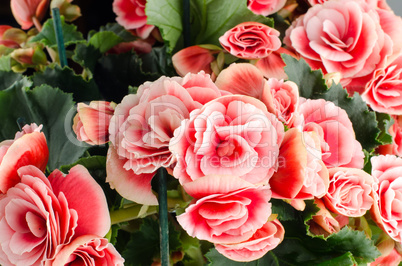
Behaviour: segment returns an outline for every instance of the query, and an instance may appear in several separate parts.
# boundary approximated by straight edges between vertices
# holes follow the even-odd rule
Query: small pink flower
[[[191,111],[200,107],[207,102],[222,95],[219,89],[215,85],[207,74],[201,72],[197,74],[190,73],[183,78],[177,77],[171,78],[163,77],[153,82],[147,82],[140,86],[137,93],[126,96],[116,108],[110,123],[109,131],[113,152],[109,151],[109,171],[107,180],[112,183],[119,193],[125,193],[119,191],[119,187],[128,192],[126,188],[135,188],[134,182],[140,182],[144,185],[149,184],[145,187],[136,187],[138,191],[148,190],[151,195],[149,174],[153,175],[160,166],[168,168],[176,161],[169,149],[169,143],[175,129],[180,126],[181,122],[189,117]],[[144,204],[147,204],[139,201],[138,194],[131,192],[124,195],[129,199]],[[155,196],[143,198],[147,203],[155,202]],[[121,175],[123,171],[128,171],[123,179],[119,179],[115,174]],[[126,183],[122,180],[130,180],[134,183]],[[144,176],[143,182],[136,179]]]
[[[104,144],[109,141],[108,137],[108,130],[110,122],[114,112],[115,104],[113,103],[102,101],[92,101],[89,105],[82,103],[78,103],[77,112],[78,112],[74,118],[73,130],[77,136],[77,140],[83,141],[91,145],[99,145]]]
[[[373,219],[378,225],[381,228],[393,239],[397,242],[402,242],[402,215],[400,207],[400,203],[402,200],[402,179],[401,175],[402,167],[402,158],[391,155],[387,155],[385,156],[381,155],[379,156],[372,157],[371,161],[372,165],[372,176],[378,183],[378,187],[376,187],[374,195],[374,203],[371,211],[371,215]]]
[[[402,55],[394,61],[390,63],[385,67],[377,69],[374,73],[371,80],[367,84],[365,89],[362,95],[363,100],[365,100],[372,109],[376,111],[396,115],[402,115]]]
[[[299,101],[299,88],[295,83],[291,81],[287,81],[279,80],[275,78],[270,78],[267,83],[268,87],[271,92],[272,98],[270,99],[266,99],[265,102],[270,112],[275,114],[278,118],[281,121],[288,125],[292,124],[298,109]]]
[[[271,178],[269,183],[271,187],[273,198],[300,199],[312,199],[315,197],[320,198],[324,196],[328,190],[329,180],[328,171],[321,159],[321,152],[319,139],[315,132],[300,132],[297,128],[292,128],[287,131],[280,148],[279,159],[280,157],[279,167],[277,171]]]
[[[198,110],[192,112],[189,120],[183,121],[182,125],[174,131],[174,137],[170,142],[170,150],[178,160],[173,170],[173,175],[183,184],[190,182],[206,175],[216,174],[223,175],[235,175],[253,184],[266,183],[276,170],[280,143],[282,142],[284,131],[283,124],[277,120],[273,114],[268,113],[264,104],[260,101],[252,97],[239,95],[227,95],[211,101]]]
[[[214,55],[213,57],[214,52],[208,49],[198,46],[191,46],[181,50],[172,56],[172,61],[173,65],[176,71],[180,76],[184,76],[188,73],[197,73],[203,71],[208,74],[212,74],[212,70],[210,65],[215,59]]]
[[[256,260],[260,258],[265,255],[268,251],[272,250],[278,246],[282,241],[284,237],[284,229],[280,222],[276,219],[272,221],[265,223],[261,228],[257,230],[251,238],[245,241],[239,243],[227,244],[215,244],[215,248],[223,255],[234,261],[246,262]]]
[[[281,46],[281,42],[279,38],[280,33],[276,30],[258,22],[244,22],[227,31],[224,35],[219,38],[221,44],[228,52],[237,57],[244,59],[257,59],[266,57],[273,51],[278,50]]]
[[[45,266],[72,265],[80,265],[95,266],[99,265],[116,266],[124,266],[124,260],[111,243],[109,243],[107,239],[99,237],[95,235],[84,235],[75,239],[70,243],[62,248],[55,256],[54,260],[48,261],[45,262]]]
[[[40,169],[30,165],[18,168],[18,174],[21,181],[9,190],[0,200],[0,243],[0,264],[5,265],[41,265],[45,260],[53,259],[62,246],[69,243],[75,237],[86,234],[105,235],[110,227],[110,221],[107,203],[102,189],[90,175],[84,167],[79,165],[72,168],[67,176],[56,170],[47,178]]]
[[[42,20],[45,15],[50,1],[48,0],[11,0],[11,9],[14,17],[21,26],[21,28],[25,30],[30,28],[34,25],[33,20],[35,17],[38,21]]]
[[[22,131],[16,133],[14,140],[6,140],[0,143],[0,172],[2,173],[0,177],[0,192],[6,193],[8,189],[20,182],[20,177],[17,172],[20,167],[28,165],[33,165],[44,171],[48,162],[49,152],[45,135],[40,132],[42,126],[38,127],[35,123],[31,125],[25,125]]]
[[[154,25],[147,25],[147,17],[145,11],[146,0],[113,0],[113,11],[117,16],[116,21],[125,28],[129,30],[135,30],[140,37],[144,39],[148,37],[153,29],[154,29]]]
[[[299,108],[299,114],[303,115],[304,121],[302,125],[304,131],[315,131],[321,139],[322,160],[328,168],[337,167],[344,167],[363,168],[364,162],[364,155],[361,144],[355,139],[355,135],[352,124],[345,110],[341,109],[331,102],[322,99],[316,100],[312,100],[301,101]]]
[[[185,191],[194,198],[193,202],[186,209],[185,213],[177,216],[177,220],[186,232],[191,236],[199,239],[221,244],[234,243],[245,241],[251,238],[257,230],[263,226],[267,221],[271,213],[271,204],[268,203],[271,193],[268,186],[256,186],[235,176],[225,175],[209,175],[183,185]]]
[[[254,13],[260,15],[267,16],[275,13],[281,9],[282,8],[283,8],[286,3],[286,0],[248,0],[248,8]]]
[[[368,174],[362,170],[353,168],[329,168],[330,179],[329,188],[327,194],[323,197],[324,202],[328,209],[335,213],[350,217],[359,217],[364,215],[372,206],[374,201],[373,190],[373,186],[374,180],[371,175]]]

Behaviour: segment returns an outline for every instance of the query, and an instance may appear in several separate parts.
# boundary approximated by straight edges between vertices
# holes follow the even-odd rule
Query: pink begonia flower
[[[346,223],[340,223],[337,218],[338,216],[334,218],[331,214],[326,208],[324,204],[321,199],[315,198],[314,202],[320,210],[315,214],[309,222],[309,231],[315,235],[323,235],[326,237],[334,233],[339,232],[342,227],[348,223],[348,217]],[[343,216],[340,215],[340,217],[345,217]]]
[[[109,152],[109,158],[113,159],[108,164],[109,170],[107,180],[120,193],[125,193],[119,190],[135,186],[137,182],[144,184],[148,183],[148,187],[137,187],[138,190],[148,189],[151,195],[149,174],[154,174],[159,167],[169,168],[176,161],[169,149],[169,143],[175,129],[180,126],[181,122],[189,117],[191,111],[200,107],[207,102],[222,95],[222,93],[215,85],[207,74],[201,72],[197,74],[190,73],[183,78],[177,77],[170,78],[162,77],[153,82],[146,82],[138,88],[137,94],[131,94],[125,97],[116,108],[109,127],[110,139],[114,152]],[[132,191],[124,196],[136,202],[146,204],[151,202],[155,203],[154,197],[144,197],[145,202],[139,202],[140,198]],[[122,179],[114,174],[124,172],[128,171]],[[128,182],[132,179],[133,184],[125,184],[124,180]],[[136,180],[143,176],[147,181]]]
[[[313,69],[321,69],[325,73],[339,72],[342,76],[341,84],[347,88],[350,93],[357,92],[361,93],[364,89],[365,84],[370,80],[374,71],[387,63],[388,59],[400,54],[402,46],[401,40],[402,36],[402,19],[390,11],[382,9],[372,9],[366,3],[358,1],[340,0],[338,1],[328,1],[320,5],[315,5],[304,15],[295,20],[286,32],[284,43],[293,48],[301,55]]]
[[[293,82],[273,79],[265,80],[260,70],[252,64],[246,63],[233,63],[219,74],[215,83],[221,90],[224,90],[234,94],[240,94],[254,97],[262,101],[267,107],[268,111],[276,115],[279,120],[289,125],[293,120],[299,104],[299,94],[297,85]]]
[[[374,71],[372,78],[367,84],[364,91],[361,96],[374,111],[396,115],[402,115],[402,55],[394,61],[390,63],[385,67],[379,68]]]
[[[116,104],[108,102],[102,101],[91,101],[88,105],[84,103],[78,103],[76,116],[74,118],[74,123],[72,127],[76,135],[78,140],[83,141],[91,145],[101,145],[107,143],[109,140],[109,134],[108,130],[111,118],[112,118]]]
[[[278,50],[281,46],[281,42],[279,38],[280,32],[263,24],[256,22],[244,22],[225,32],[225,34],[218,39],[224,49],[226,49],[230,54],[243,59],[257,59],[266,57],[273,51]]]
[[[402,243],[402,215],[399,204],[402,200],[402,179],[401,175],[402,167],[402,159],[393,155],[385,155],[387,156],[379,155],[371,158],[372,168],[372,176],[378,183],[378,187],[374,192],[374,203],[370,212],[373,219],[377,224],[381,228],[393,239],[397,242]]]
[[[397,248],[393,248],[390,253],[384,254],[383,254],[374,261],[375,262],[369,263],[369,266],[386,266],[399,265],[402,260],[402,256],[401,255],[396,249]]]
[[[364,215],[372,206],[374,201],[373,186],[374,181],[373,177],[362,170],[354,168],[333,168],[329,169],[330,179],[329,188],[327,193],[324,197],[323,200],[327,208],[331,211],[335,213],[350,217],[359,217]]]
[[[287,81],[279,80],[275,78],[270,78],[267,82],[269,90],[271,91],[272,98],[265,99],[264,103],[267,105],[269,111],[277,116],[279,120],[283,122],[288,125],[292,124],[295,118],[299,104],[299,88],[295,83],[291,81]]]
[[[0,143],[0,170],[1,174],[0,179],[0,193],[6,193],[8,189],[20,182],[20,177],[17,172],[20,167],[28,165],[33,165],[37,167],[42,171],[45,171],[49,156],[49,152],[45,135],[40,132],[42,125],[38,127],[37,124],[25,125],[21,132],[17,132],[14,140],[6,140]]]
[[[276,173],[274,173],[269,183],[271,187],[273,198],[300,199],[312,199],[315,197],[320,198],[324,196],[328,190],[329,182],[329,178],[328,171],[321,159],[320,141],[315,132],[301,132],[296,128],[292,128],[287,131],[281,146],[279,156],[279,167]]]
[[[147,25],[147,17],[145,13],[145,7],[147,0],[113,0],[113,11],[117,16],[116,21],[126,29],[129,30],[135,30],[137,35],[142,39],[146,39],[151,33],[155,26],[151,25]]]
[[[11,0],[10,4],[13,15],[16,20],[22,29],[26,30],[32,27],[34,24],[33,20],[36,19],[39,21],[41,21],[45,15],[50,1],[48,0]]]
[[[64,244],[68,244],[75,237],[86,234],[105,235],[110,227],[110,220],[106,198],[101,188],[84,167],[79,165],[72,168],[69,174],[65,176],[56,170],[47,178],[40,169],[32,165],[19,168],[18,172],[21,182],[8,190],[6,194],[0,198],[0,244],[0,264],[5,265],[41,265],[45,260],[52,259]]]
[[[252,97],[240,95],[227,95],[209,102],[200,109],[192,112],[189,120],[183,121],[181,126],[175,130],[174,135],[170,142],[170,149],[177,161],[172,174],[183,184],[190,182],[204,176],[213,174],[224,175],[235,175],[253,184],[266,183],[276,170],[280,144],[283,138],[284,132],[283,124],[277,120],[273,114],[269,113],[262,102]]]
[[[285,231],[282,225],[276,218],[275,220],[265,223],[261,228],[257,230],[251,238],[245,241],[239,243],[227,244],[215,244],[216,250],[223,255],[232,260],[242,262],[246,262],[256,260],[264,256],[268,251],[272,250],[278,246],[283,240]]]
[[[271,205],[269,202],[271,194],[269,186],[256,186],[235,176],[225,175],[209,175],[183,185],[185,191],[194,198],[193,202],[186,208],[185,212],[177,217],[178,222],[189,235],[199,239],[221,244],[234,243],[245,241],[253,236],[254,233],[266,223],[271,213]]]
[[[376,7],[384,9],[389,10],[391,9],[386,2],[386,0],[361,0],[364,1],[372,8],[376,8]],[[329,0],[308,0],[308,1],[312,6],[318,4],[323,4],[324,2],[331,1]]]
[[[356,139],[352,124],[345,110],[344,110],[332,103],[323,99],[313,100],[302,100],[299,108],[299,112],[304,118],[302,125],[304,131],[315,131],[320,137],[321,141],[322,159],[327,168],[340,167],[363,168],[364,162],[364,155],[361,144]]]
[[[298,56],[292,52],[282,47],[275,51],[274,51],[266,57],[263,58],[257,61],[255,65],[263,74],[265,78],[269,79],[270,78],[275,78],[279,80],[282,79],[288,79],[287,75],[284,70],[284,68],[286,65],[283,60],[281,56],[282,53],[290,55],[296,58],[298,58]]]
[[[275,13],[285,6],[286,2],[286,0],[248,0],[248,4],[247,5],[250,10],[254,13],[260,15],[267,16]]]
[[[48,261],[45,262],[45,266],[74,265],[96,266],[100,265],[111,266],[124,266],[124,260],[111,243],[109,243],[107,239],[94,235],[84,235],[75,239],[70,243],[62,248],[55,256],[54,260]]]
[[[212,70],[210,65],[215,59],[214,55],[213,57],[214,52],[208,49],[195,45],[196,46],[191,46],[183,49],[174,54],[172,58],[172,62],[174,67],[176,71],[180,76],[184,76],[188,73],[197,73],[203,71],[208,74],[212,74]]]

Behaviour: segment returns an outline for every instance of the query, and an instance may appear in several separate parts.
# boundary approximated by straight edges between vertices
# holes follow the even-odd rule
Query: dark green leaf
[[[272,213],[274,214],[278,214],[278,219],[281,221],[286,221],[297,220],[299,219],[299,215],[300,213],[294,209],[291,205],[282,200],[278,199],[271,199],[270,201],[272,204]]]
[[[120,102],[123,97],[128,94],[128,90],[129,86],[138,86],[147,81],[152,81],[160,76],[142,73],[141,65],[142,61],[135,53],[129,52],[130,53],[118,54],[119,55],[111,54],[100,58],[94,72],[93,76],[103,96],[107,99],[116,102]]]
[[[10,71],[0,71],[0,91],[8,88],[14,83],[22,79],[22,75],[21,74]]]
[[[98,59],[102,56],[101,52],[93,46],[92,45],[82,44],[81,43],[76,46],[75,52],[72,58],[73,60],[81,65],[85,68],[89,69],[91,73],[93,73]]]
[[[156,77],[164,76],[175,76],[176,73],[173,67],[171,56],[167,53],[165,45],[161,47],[157,47],[153,48],[151,52],[147,54],[141,56],[142,63],[141,67],[143,72],[152,74]]]
[[[85,157],[80,159],[72,164],[66,165],[61,166],[60,169],[62,172],[67,173],[73,167],[78,164],[83,165],[87,170],[92,171],[98,170],[105,169],[106,165],[106,157],[104,156],[92,156],[90,157]]]
[[[279,262],[276,257],[272,252],[268,252],[265,256],[257,260],[252,261],[248,262],[239,262],[231,260],[227,258],[221,254],[214,248],[213,247],[206,255],[207,259],[209,260],[209,264],[207,265],[214,266],[219,266],[223,265],[230,266],[280,266]]]
[[[104,53],[116,45],[124,41],[124,40],[113,32],[109,31],[102,31],[93,35],[90,39],[88,43],[101,52],[99,53]]]
[[[381,143],[377,141],[377,137],[380,131],[377,126],[377,123],[375,113],[369,111],[367,105],[356,92],[352,98],[349,97],[347,92],[339,84],[335,84],[328,90],[321,70],[312,71],[304,59],[298,60],[289,55],[283,54],[282,56],[286,64],[285,71],[291,81],[294,81],[299,87],[300,96],[311,99],[324,99],[332,102],[346,111],[353,125],[357,140],[361,143],[362,147],[368,151],[371,151]]]
[[[144,219],[139,231],[132,233],[130,240],[127,245],[125,251],[121,254],[125,259],[125,266],[134,265],[151,265],[153,261],[152,259],[159,256],[160,247],[159,246],[159,225],[158,221],[148,218]],[[169,226],[169,242],[170,252],[180,249],[181,245],[179,238],[179,231],[178,233],[170,223]]]
[[[117,23],[109,23],[104,26],[101,26],[99,30],[99,32],[105,31],[112,32],[125,41],[123,42],[128,42],[133,41],[138,37],[135,37],[132,33],[128,31],[122,26]],[[92,37],[92,36],[93,35],[89,36]]]
[[[55,31],[53,23],[53,19],[48,19],[44,24],[41,32],[30,40],[29,42],[40,42],[47,46],[53,48],[57,48],[57,44],[56,40]],[[61,20],[64,43],[66,47],[69,45],[79,43],[84,41],[82,34],[78,31],[75,25],[69,24],[65,24],[63,16]]]
[[[392,136],[388,133],[389,128],[392,126],[393,122],[390,115],[389,114],[381,113],[376,112],[376,118],[378,122],[378,128],[379,128],[381,132],[377,138],[382,144],[391,144],[392,142]]]
[[[54,65],[50,67],[47,67],[43,73],[39,72],[36,72],[33,77],[34,86],[39,86],[42,84],[46,84],[55,88],[58,88],[65,92],[73,94],[73,97],[76,102],[88,101],[101,99],[101,96],[97,86],[94,80],[87,81],[83,79],[81,75],[76,75],[72,69],[68,67],[61,68],[59,65]]]

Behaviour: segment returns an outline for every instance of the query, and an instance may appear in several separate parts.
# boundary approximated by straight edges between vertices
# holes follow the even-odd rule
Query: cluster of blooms
[[[101,188],[85,168],[80,165],[74,166],[66,176],[58,170],[54,170],[47,178],[44,173],[47,163],[49,154],[45,136],[41,131],[42,126],[32,124],[24,126],[21,132],[17,132],[13,140],[6,140],[0,143],[0,192],[0,265],[82,265],[88,263],[92,265],[123,265],[124,260],[112,245],[104,237],[111,227],[108,207],[105,196]]]
[[[213,243],[217,251],[232,260],[245,262],[258,259],[277,247],[284,239],[285,229],[271,208],[271,199],[283,199],[299,211],[305,208],[305,200],[313,200],[320,210],[313,216],[310,226],[311,233],[329,236],[349,223],[349,217],[363,217],[368,211],[377,225],[393,240],[373,264],[400,262],[402,258],[397,247],[402,244],[401,182],[402,154],[402,19],[394,14],[384,0],[309,0],[309,7],[306,13],[294,19],[281,42],[279,30],[254,21],[239,23],[218,39],[222,47],[207,44],[187,47],[171,57],[178,77],[161,77],[155,81],[141,84],[136,93],[125,96],[119,104],[106,101],[93,101],[88,104],[78,103],[73,129],[78,139],[94,146],[109,143],[106,166],[106,182],[124,198],[145,205],[159,205],[150,183],[161,166],[179,182],[185,192],[192,198],[184,212],[176,217],[179,224],[190,236]],[[0,142],[0,264],[5,265],[62,265],[88,260],[97,265],[122,265],[124,261],[111,244],[104,237],[110,228],[109,212],[104,192],[83,166],[74,166],[66,177],[57,169],[46,178],[44,173],[49,155],[45,137],[40,128],[32,124],[17,133],[14,140]],[[339,83],[352,95],[357,92],[372,110],[391,115],[394,123],[389,130],[393,143],[379,147],[376,155],[371,157],[371,173],[364,172],[365,156],[346,111],[329,101],[322,99],[307,99],[300,96],[298,85],[288,79],[281,54],[287,54],[298,59],[303,58],[312,69],[321,69],[328,83]],[[148,24],[145,12],[146,0],[114,0],[113,7],[119,23],[140,38],[127,47],[114,47],[115,52],[131,48],[146,53],[160,36],[156,27]],[[43,0],[26,9],[20,10],[19,0],[11,0],[13,12],[23,29],[28,29],[40,19],[49,2]],[[292,7],[283,0],[248,0],[247,7],[256,14],[267,16]],[[0,26],[0,44],[17,51],[27,37],[11,28]],[[243,61],[224,67],[223,53]],[[39,48],[31,48],[25,67],[33,63],[34,53],[44,52]]]

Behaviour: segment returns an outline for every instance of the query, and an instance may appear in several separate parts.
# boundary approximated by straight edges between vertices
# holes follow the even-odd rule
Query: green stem
[[[157,213],[157,206],[136,205],[134,206],[117,210],[113,211],[110,212],[111,222],[111,224],[115,224],[128,221],[135,219],[146,217],[146,216]]]
[[[166,170],[162,167],[158,169],[159,193],[158,192],[159,198],[159,213],[160,235],[160,239],[161,261],[161,266],[169,266],[169,237],[168,222],[167,193],[166,174]]]
[[[58,50],[61,68],[67,65],[67,61],[66,52],[64,44],[63,34],[62,30],[61,21],[59,10],[58,8],[53,8],[52,11],[53,21],[56,37],[56,39]]]

